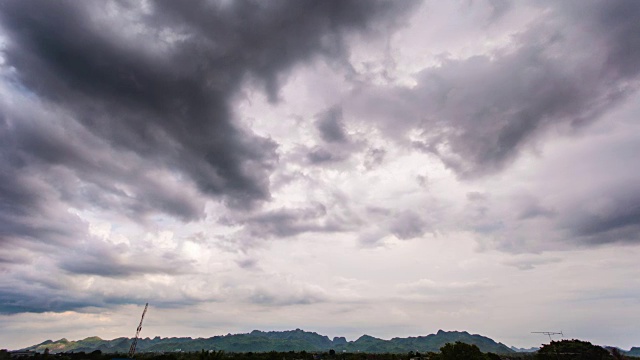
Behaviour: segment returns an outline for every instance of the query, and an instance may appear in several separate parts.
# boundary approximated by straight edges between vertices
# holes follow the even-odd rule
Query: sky
[[[640,1],[586,0],[334,1],[63,1],[7,0],[0,3],[0,348],[17,349],[49,339],[133,336],[145,302],[150,304],[141,335],[206,337],[259,330],[303,329],[354,340],[364,334],[385,338],[426,335],[442,329],[474,332],[516,347],[538,346],[549,339],[532,331],[563,331],[566,337],[626,348],[640,345],[640,120]]]

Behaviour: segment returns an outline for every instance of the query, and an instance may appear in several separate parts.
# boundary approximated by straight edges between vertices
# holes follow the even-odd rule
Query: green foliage
[[[470,334],[465,331],[444,331],[440,330],[435,334],[425,336],[402,338],[395,338],[388,341],[397,348],[413,350],[417,350],[423,352],[437,352],[442,347],[449,343],[461,342],[478,346],[482,352],[505,353],[513,353],[513,351],[504,344],[498,343],[491,339],[480,335]]]
[[[640,347],[632,347],[629,352],[626,353],[626,355],[636,357],[640,357]]]
[[[486,360],[485,354],[481,352],[478,346],[472,344],[468,344],[457,341],[459,342],[449,343],[444,346],[440,349],[441,351],[440,360]]]
[[[224,357],[224,352],[220,350],[221,351],[213,351],[215,350],[205,351],[203,348],[199,354],[198,355],[198,359],[196,360],[222,360]]]
[[[3,349],[1,349],[0,352],[0,360],[9,360],[10,358],[9,352],[7,350]]]
[[[589,342],[573,339],[575,340],[569,340],[553,341],[549,344],[544,345],[536,354],[536,360],[613,360],[612,355],[605,349],[599,346],[594,345]]]
[[[614,347],[607,348],[607,350],[611,353],[612,357],[616,360],[630,360],[631,358],[624,355],[624,353],[619,349]]]
[[[385,340],[365,335],[354,341],[347,341],[343,338],[335,338],[331,341],[328,337],[315,333],[298,330],[265,332],[256,330],[247,334],[231,334],[224,336],[216,336],[209,338],[140,338],[137,345],[137,353],[154,352],[195,352],[213,350],[217,351],[222,350],[235,353],[246,352],[285,352],[289,351],[328,352],[332,348],[336,354],[349,353],[374,353],[381,354],[385,353],[406,354],[410,351],[417,351],[421,353],[436,352],[447,343],[461,342],[476,345],[482,352],[511,353],[511,349],[486,337],[455,331],[448,332],[442,331],[426,336],[403,338],[394,338],[390,340]],[[26,349],[43,353],[45,348],[49,348],[51,353],[72,352],[90,352],[98,349],[104,353],[127,353],[132,340],[127,338],[119,338],[112,340],[104,340],[97,337],[92,337],[77,341],[69,341],[65,339],[54,341],[49,340]]]

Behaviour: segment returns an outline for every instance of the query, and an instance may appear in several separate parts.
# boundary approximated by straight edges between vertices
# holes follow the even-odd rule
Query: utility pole
[[[148,304],[147,302],[143,311],[141,319],[134,338],[129,350],[129,358],[133,358],[133,357],[135,353],[138,339],[140,331],[141,331],[142,327],[143,320],[148,308]]]

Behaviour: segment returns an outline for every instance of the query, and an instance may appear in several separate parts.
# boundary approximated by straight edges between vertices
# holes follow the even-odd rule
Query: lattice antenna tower
[[[142,324],[148,307],[148,303],[147,302],[143,311],[141,319],[138,327],[137,328],[136,333],[129,350],[129,358],[133,358],[133,357],[135,353],[139,334],[142,328]]]

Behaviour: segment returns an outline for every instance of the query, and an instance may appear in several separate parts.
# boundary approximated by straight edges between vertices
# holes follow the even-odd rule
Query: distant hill
[[[518,352],[530,353],[538,351],[540,349],[539,347],[523,348],[519,348],[512,346],[510,347],[513,351]]]
[[[640,357],[640,347],[632,347],[629,351],[625,353],[626,355],[636,357]]]
[[[427,352],[431,351],[436,352],[447,343],[458,341],[476,345],[484,352],[505,353],[513,353],[512,349],[487,337],[466,332],[450,331],[439,331],[435,334],[423,336],[385,340],[366,335],[362,336],[354,341],[348,341],[343,337],[336,337],[332,340],[326,336],[298,329],[287,331],[272,331],[266,332],[257,330],[244,334],[229,334],[225,336],[216,336],[208,338],[144,338],[138,340],[137,352],[163,352],[213,350],[222,350],[230,352],[306,351],[328,351],[332,349],[338,352],[397,353],[406,353],[410,351]],[[64,338],[57,341],[48,340],[44,342],[24,349],[43,352],[47,347],[51,353],[68,352],[88,352],[99,350],[105,353],[127,353],[132,340],[128,338],[118,338],[111,340],[104,340],[97,337],[90,337],[85,339],[76,341],[70,341]]]

